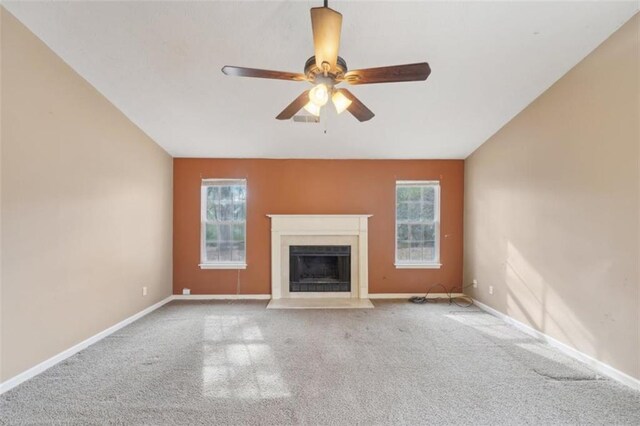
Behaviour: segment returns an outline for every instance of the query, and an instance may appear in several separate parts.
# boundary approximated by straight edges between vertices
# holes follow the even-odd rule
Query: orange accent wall
[[[192,159],[176,158],[174,162],[174,187],[173,286],[175,294],[181,294],[183,288],[190,288],[193,294],[270,294],[270,220],[266,214],[373,214],[369,221],[369,293],[418,293],[439,282],[450,289],[462,285],[464,160],[278,160],[256,159]],[[200,190],[202,178],[247,178],[247,268],[243,270],[201,270],[198,266],[200,258]],[[441,186],[441,269],[398,269],[394,268],[395,248],[395,180],[440,180]]]

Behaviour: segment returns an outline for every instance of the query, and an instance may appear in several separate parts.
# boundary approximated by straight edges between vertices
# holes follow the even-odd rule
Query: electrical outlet
[[[477,288],[478,287],[478,283],[476,279],[475,278],[472,282],[473,286],[473,288]]]
[[[148,292],[148,288],[145,286],[143,286],[142,289],[142,296],[147,296]]]
[[[493,286],[489,286],[489,294],[492,295],[493,295]]]
[[[186,288],[183,288],[183,290],[182,294],[185,295],[190,295],[190,289]]]

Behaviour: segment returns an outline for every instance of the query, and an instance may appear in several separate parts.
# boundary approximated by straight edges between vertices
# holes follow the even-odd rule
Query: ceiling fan
[[[346,109],[361,122],[367,121],[374,117],[374,113],[348,90],[343,88],[336,88],[340,83],[345,82],[352,85],[426,80],[431,71],[427,62],[348,71],[345,60],[338,55],[341,31],[342,15],[328,7],[328,0],[324,0],[324,7],[311,8],[311,18],[315,55],[306,61],[303,74],[232,66],[223,66],[222,73],[231,76],[250,77],[310,82],[314,87],[303,92],[275,118],[282,120],[290,119],[303,108],[315,116],[319,116],[322,107],[331,99],[339,115]]]

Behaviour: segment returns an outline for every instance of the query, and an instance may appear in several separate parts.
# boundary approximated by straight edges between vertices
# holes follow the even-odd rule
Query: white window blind
[[[242,179],[203,179],[201,189],[201,268],[246,268],[246,201],[247,197],[246,180]]]
[[[440,205],[440,184],[436,181],[397,181],[396,186],[396,267],[427,266],[439,267]]]

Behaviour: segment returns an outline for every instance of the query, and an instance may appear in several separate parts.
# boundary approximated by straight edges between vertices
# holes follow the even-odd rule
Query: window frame
[[[395,237],[394,246],[394,265],[396,269],[440,269],[442,265],[440,257],[440,238],[441,216],[441,186],[439,180],[398,180],[395,184],[394,211],[394,233]],[[434,218],[433,222],[435,234],[434,249],[435,255],[433,260],[424,262],[414,261],[400,261],[398,258],[398,188],[402,186],[432,186],[434,189]]]
[[[200,262],[198,266],[202,269],[246,269],[247,265],[247,217],[248,211],[247,207],[248,193],[247,179],[243,178],[204,178],[201,180],[200,195],[201,200],[200,205]],[[240,182],[245,186],[245,207],[244,230],[244,261],[220,261],[212,262],[207,260],[206,255],[206,230],[207,220],[206,216],[207,208],[207,199],[206,192],[207,188],[215,185],[206,185],[210,182],[215,182],[220,184],[217,186],[224,186],[225,181],[230,184]]]

